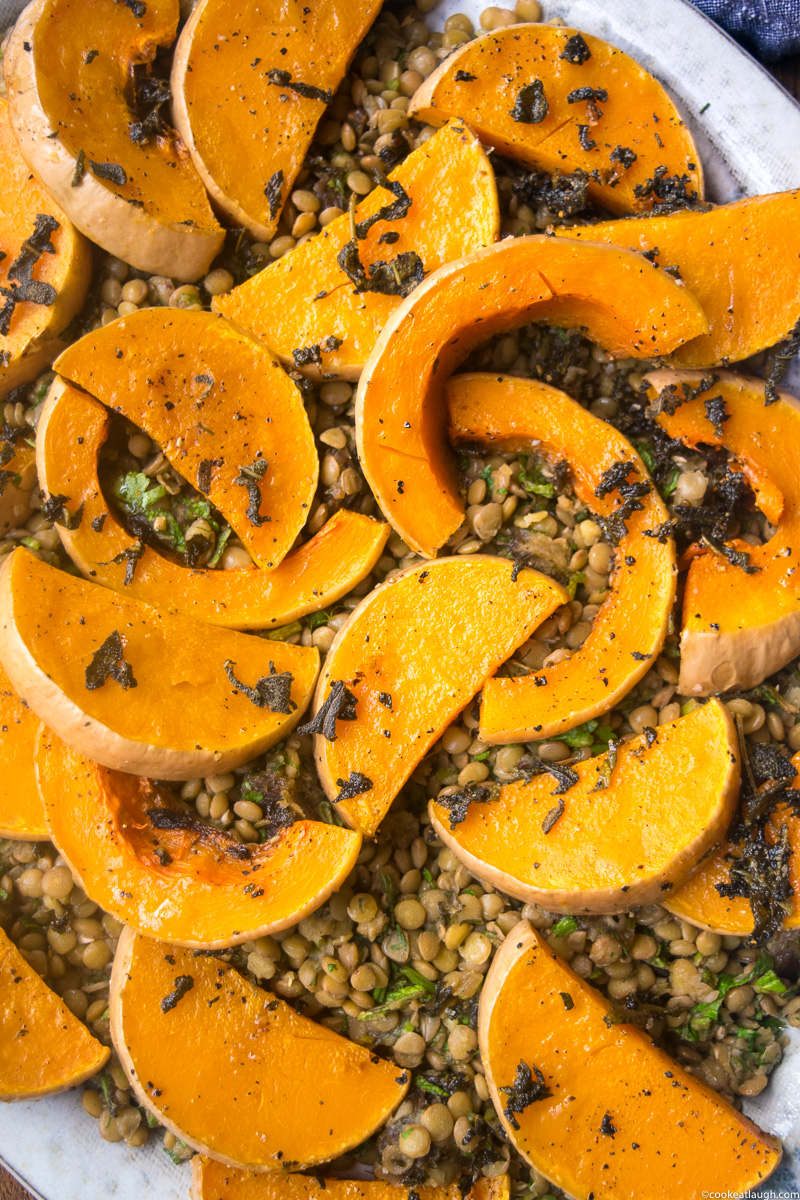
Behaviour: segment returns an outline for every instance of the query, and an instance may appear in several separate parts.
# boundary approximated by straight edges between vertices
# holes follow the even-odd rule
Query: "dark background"
[[[800,99],[800,56],[769,66],[772,73],[796,98]],[[0,1200],[31,1200],[30,1194],[22,1187],[6,1172],[0,1166]],[[189,1188],[189,1175],[187,1167],[187,1197]]]

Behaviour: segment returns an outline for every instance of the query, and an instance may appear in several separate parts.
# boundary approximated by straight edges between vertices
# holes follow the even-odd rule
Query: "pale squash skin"
[[[318,345],[322,362],[299,367],[305,376],[322,381],[334,375],[345,380],[357,380],[385,322],[401,303],[400,298],[369,291],[359,294],[337,262],[337,255],[352,236],[350,214],[345,214],[326,225],[323,230],[227,294],[215,298],[213,307],[266,342],[284,363],[294,367],[293,349]],[[500,219],[495,177],[487,154],[465,122],[452,121],[414,151],[388,177],[401,185],[412,202],[406,216],[396,221],[377,221],[359,243],[359,257],[366,270],[377,261],[391,262],[402,253],[417,252],[427,273],[452,260],[498,240]],[[359,203],[354,213],[357,224],[398,199],[387,188],[377,187]],[[384,233],[393,232],[398,240],[390,246],[379,241]],[[330,337],[341,344],[329,350],[323,348]]]
[[[121,934],[112,971],[109,1001],[112,1042],[139,1101],[186,1144],[228,1166],[280,1175],[328,1161],[358,1145],[383,1125],[409,1090],[410,1073],[313,1021],[296,1014],[286,1002],[251,983],[228,965],[143,936],[126,927]],[[180,976],[191,976],[195,985],[167,1012],[161,1006]],[[202,1054],[186,1054],[191,1045],[203,1047]]]
[[[796,265],[800,252],[800,189],[770,195],[750,197],[703,212],[682,211],[669,215],[598,223],[589,227],[555,228],[556,235],[581,240],[601,241],[652,253],[657,265],[679,267],[681,279],[701,303],[709,319],[710,330],[674,350],[673,360],[683,368],[705,368],[739,361],[771,347],[788,336],[800,316],[800,284]]]
[[[268,570],[279,565],[305,524],[316,490],[320,468],[313,433],[298,389],[265,345],[216,314],[179,308],[148,307],[84,335],[56,360],[55,371],[114,411],[123,414],[153,439],[176,470],[196,485],[221,512],[260,567]],[[251,516],[252,496],[240,482],[242,467],[259,462],[267,468],[257,483],[256,517]],[[200,474],[205,462],[209,478],[201,483]]]
[[[409,1186],[378,1180],[358,1180],[335,1178],[322,1179],[304,1175],[255,1174],[226,1166],[197,1154],[191,1161],[192,1183],[189,1200],[408,1200]],[[510,1200],[510,1180],[506,1174],[497,1177],[478,1179],[465,1197],[457,1183],[444,1187],[417,1185],[413,1189],[420,1200]]]
[[[184,567],[170,560],[150,546],[145,547],[132,580],[125,585],[125,553],[138,545],[107,503],[98,477],[99,457],[109,431],[110,419],[105,406],[59,377],[54,378],[37,425],[37,457],[39,483],[46,493],[70,496],[71,511],[83,506],[83,518],[75,530],[56,524],[64,548],[84,577],[154,606],[169,606],[189,617],[234,630],[260,630],[283,626],[337,602],[373,570],[391,533],[389,525],[345,508],[339,509],[309,541],[289,552],[276,569],[264,570],[252,566],[230,570]]]
[[[414,94],[408,113],[433,126],[452,116],[468,119],[484,143],[528,166],[552,172],[598,171],[600,179],[589,179],[589,196],[611,212],[642,211],[653,205],[652,197],[637,197],[634,190],[664,164],[670,175],[687,176],[688,194],[703,197],[702,167],[692,135],[663,86],[623,51],[596,37],[580,34],[591,55],[585,62],[570,62],[563,57],[569,39],[579,33],[573,28],[537,23],[519,23],[484,34],[463,44],[447,57]],[[525,121],[512,116],[521,89],[539,79],[548,110],[540,120]],[[587,86],[607,91],[607,99],[598,98],[596,109],[602,115],[596,120],[586,99],[568,102],[568,95]],[[635,161],[628,167],[610,156],[621,146],[635,152]],[[584,147],[578,128],[584,122],[591,148]]]
[[[692,294],[638,254],[595,243],[570,243],[563,239],[536,235],[507,239],[435,271],[421,283],[389,318],[363,370],[356,398],[356,438],[361,467],[384,514],[407,544],[423,557],[433,557],[464,520],[464,507],[453,456],[446,443],[446,412],[440,391],[447,378],[472,349],[504,330],[535,320],[581,329],[613,357],[649,358],[666,353],[708,329],[707,319]]]
[[[43,841],[48,839],[47,821],[34,770],[34,750],[40,726],[39,719],[19,697],[4,670],[0,666],[0,838],[24,841]]]
[[[526,920],[520,922],[508,935],[491,963],[480,997],[478,1028],[481,1057],[492,1101],[510,1141],[530,1164],[577,1200],[629,1200],[633,1195],[658,1200],[701,1196],[702,1192],[739,1195],[766,1179],[782,1159],[779,1140],[761,1130],[652,1043],[643,1031],[631,1025],[605,1024],[610,1002],[578,977]],[[504,1111],[509,1095],[499,1090],[513,1085],[520,1061],[540,1069],[551,1094],[514,1114],[516,1130]],[[606,1118],[612,1128],[605,1134]]]
[[[431,801],[428,810],[439,837],[470,871],[508,895],[551,911],[567,914],[614,913],[664,901],[664,897],[724,837],[736,810],[740,780],[738,741],[733,720],[719,700],[675,721],[659,727],[651,748],[643,735],[622,744],[606,790],[594,791],[607,756],[601,755],[573,765],[579,781],[558,797],[556,780],[548,774],[503,786],[497,799],[470,805],[465,821],[452,826],[446,805]],[[562,798],[565,810],[546,833],[542,822]]]
[[[600,498],[596,493],[606,471],[621,461],[630,462],[630,481],[649,484],[651,490],[625,521],[626,532],[615,548],[613,577],[609,591],[583,644],[565,661],[520,678],[495,677],[487,681],[481,700],[480,737],[491,745],[548,740],[611,710],[644,677],[662,650],[674,604],[677,580],[674,540],[646,536],[668,519],[668,512],[635,448],[623,435],[562,392],[539,381],[485,373],[467,373],[450,377],[443,392],[449,415],[450,441],[456,445],[478,444],[488,453],[519,451],[544,455],[553,462],[566,461],[571,471],[575,491],[583,506],[609,519],[623,503],[615,488]]]
[[[166,194],[174,189],[180,176],[186,196],[186,211],[162,212],[149,194],[147,207],[134,205],[87,169],[80,185],[73,187],[80,147],[71,147],[61,138],[48,138],[60,118],[49,113],[41,92],[41,82],[47,87],[53,76],[48,64],[43,65],[41,81],[37,61],[40,23],[77,5],[75,0],[32,0],[17,21],[5,51],[4,66],[11,119],[23,158],[48,192],[82,232],[107,251],[142,270],[191,282],[203,277],[224,242],[224,232],[214,218],[200,182],[181,143],[173,138],[169,150],[162,153],[178,166],[170,188],[159,168]],[[178,0],[150,0],[151,19],[158,32],[149,41],[140,35],[131,10],[119,7],[130,15],[130,45],[115,44],[121,55],[131,53],[134,61],[150,61],[158,43],[173,39],[178,17]],[[82,13],[78,4],[73,28],[80,46],[68,46],[66,55],[77,74],[85,46],[87,25],[96,31],[114,15],[112,1],[102,18],[97,11]],[[116,98],[94,106],[98,121],[107,122],[112,111],[124,127],[128,114],[127,107],[116,113]],[[128,140],[123,168],[135,180],[143,149]]]
[[[110,1050],[97,1041],[33,969],[0,927],[0,1102],[36,1100],[80,1085],[102,1068],[110,1057]]]
[[[730,883],[731,855],[736,856],[738,849],[736,843],[724,842],[715,851],[696,866],[681,885],[662,903],[673,914],[711,932],[726,935],[746,936],[752,934],[754,927],[752,908],[748,900],[741,897],[722,896],[716,889],[717,883]],[[797,929],[800,925],[800,819],[790,806],[782,803],[775,808],[765,830],[766,841],[771,844],[776,842],[782,827],[786,825],[791,853],[789,864],[789,879],[795,894],[790,898],[791,910],[783,920],[783,929]],[[790,786],[794,789],[800,788],[800,751],[790,760],[798,772]]]
[[[351,58],[381,8],[381,0],[317,0],[312,8],[298,0],[243,5],[237,0],[198,0],[176,45],[171,76],[172,114],[176,126],[212,199],[233,224],[245,226],[258,240],[272,240],[284,205],[327,104],[322,99],[300,95],[290,87],[279,87],[268,79],[269,70],[288,72],[292,81],[335,93]],[[264,185],[280,172],[276,202],[271,202]],[[238,87],[232,92],[230,81],[236,79]],[[241,154],[241,145],[247,144],[247,156]]]
[[[56,253],[43,252],[32,268],[32,277],[53,287],[56,296],[51,305],[40,305],[25,301],[16,306],[10,320],[8,333],[0,336],[0,398],[22,384],[30,382],[49,366],[66,344],[60,336],[83,306],[91,280],[92,254],[90,245],[32,175],[21,155],[10,123],[7,100],[0,97],[0,218],[5,256],[0,264],[0,284],[13,288],[15,282],[7,277],[26,241],[34,232],[38,215],[49,216],[59,223],[48,239]],[[23,504],[15,486],[9,480],[0,499],[0,523],[14,495]]]
[[[210,642],[207,625],[132,600],[48,566],[20,547],[7,557],[0,570],[0,660],[16,690],[38,716],[71,747],[109,768],[166,780],[197,778],[227,771],[259,754],[293,730],[310,700],[320,663],[316,649],[248,638],[232,631],[218,630]],[[291,672],[291,697],[297,708],[286,716],[256,706],[228,682],[223,663],[233,661],[238,678],[251,687],[271,670]],[[119,632],[138,686],[125,688],[110,678],[94,691],[86,686],[85,673],[98,650],[114,631]],[[39,615],[47,612],[47,621],[39,623]]]
[[[313,712],[318,713],[334,682],[343,679],[357,701],[356,720],[337,722],[335,742],[315,733],[314,752],[320,783],[347,823],[372,837],[405,781],[459,712],[463,710],[490,675],[567,598],[562,586],[535,571],[523,570],[512,580],[512,562],[495,557],[478,555],[431,560],[399,571],[364,598],[338,632],[330,648],[316,690]],[[348,799],[338,800],[342,780],[348,780],[352,772],[366,775],[373,787]],[[391,696],[391,709],[380,697]]]
[[[143,934],[190,948],[222,949],[291,927],[325,903],[353,870],[361,845],[361,834],[320,822],[301,819],[266,843],[252,845],[246,867],[258,882],[258,895],[244,890],[242,861],[229,853],[237,847],[228,832],[206,828],[204,836],[195,828],[167,831],[156,828],[147,815],[152,808],[179,808],[170,789],[126,773],[109,771],[67,747],[52,732],[41,727],[35,754],[36,776],[47,815],[47,833],[91,900]],[[157,855],[156,846],[166,851],[166,866]]]
[[[695,399],[679,405],[673,416],[663,411],[655,419],[669,434],[695,446],[699,442],[728,448],[756,491],[757,501],[777,531],[763,546],[754,547],[734,539],[733,548],[747,553],[757,572],[748,574],[719,555],[700,552],[689,564],[684,598],[679,690],[683,695],[701,696],[734,689],[746,690],[756,686],[800,653],[800,575],[796,565],[800,549],[800,490],[797,479],[797,456],[800,445],[800,400],[781,390],[777,403],[765,406],[764,380],[720,371],[714,384]],[[664,387],[686,383],[698,388],[703,373],[661,370],[646,375],[653,400]],[[722,395],[728,414],[719,437],[705,413],[705,400]]]

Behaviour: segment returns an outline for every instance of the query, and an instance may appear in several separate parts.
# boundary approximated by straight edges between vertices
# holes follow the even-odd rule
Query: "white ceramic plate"
[[[685,0],[544,0],[547,17],[560,16],[568,24],[605,38],[629,52],[668,87],[695,133],[706,172],[710,197],[718,202],[800,186],[800,108],[764,69]],[[41,1200],[188,1200],[189,1168],[174,1166],[157,1143],[136,1151],[102,1142],[92,1123],[81,1110],[77,1095],[68,1094],[37,1102],[0,1107],[0,1156],[11,1171]],[[762,1126],[782,1137],[786,1150],[784,1162],[767,1186],[773,1191],[800,1186],[800,1032],[792,1029],[792,1046],[765,1095],[749,1103],[747,1110]],[[466,12],[476,21],[487,0],[443,0],[430,20],[439,26],[451,13]],[[13,0],[0,0],[0,25],[5,25],[23,5]],[[187,1059],[202,1052],[202,1046],[186,1046]]]

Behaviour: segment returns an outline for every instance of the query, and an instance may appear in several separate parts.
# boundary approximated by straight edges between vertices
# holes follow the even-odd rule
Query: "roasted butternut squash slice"
[[[179,0],[147,0],[147,4],[120,4],[113,0],[32,0],[18,20],[5,53],[4,66],[11,120],[25,162],[78,229],[104,249],[142,270],[192,281],[203,275],[222,246],[225,234],[214,218],[202,183],[180,139],[160,119],[160,108],[169,98],[168,87],[147,73],[159,47],[171,45],[177,33]]]
[[[536,452],[570,464],[576,492],[582,503],[610,522],[618,537],[612,586],[595,619],[589,636],[569,659],[525,678],[490,678],[484,688],[481,713],[481,738],[491,743],[549,739],[609,710],[647,673],[662,647],[675,597],[676,573],[674,544],[646,535],[667,520],[668,514],[639,455],[625,437],[557,389],[537,381],[478,373],[451,377],[445,389],[452,441],[457,445],[473,443],[496,452],[530,450],[534,441]],[[625,500],[626,488],[633,493]]]
[[[484,143],[531,167],[553,172],[570,172],[580,168],[590,174],[589,193],[593,200],[614,212],[640,211],[676,194],[686,198],[702,198],[703,180],[699,156],[690,132],[662,85],[633,59],[605,41],[562,26],[517,23],[465,43],[433,72],[415,93],[409,111],[420,120],[436,125],[451,116],[468,119]]]
[[[196,1155],[191,1161],[192,1181],[191,1200],[408,1200],[409,1187],[380,1180],[356,1180],[296,1175],[259,1174],[225,1166],[201,1155]],[[416,1185],[413,1190],[420,1200],[508,1200],[510,1193],[509,1176],[478,1179],[465,1196],[458,1183],[440,1187]]]
[[[319,121],[344,75],[351,58],[380,9],[380,0],[364,0],[356,5],[343,0],[323,0],[309,7],[300,0],[243,5],[237,0],[199,0],[187,22],[176,47],[171,78],[174,120],[200,175],[216,204],[232,221],[249,229],[257,237],[270,240]]]
[[[739,1195],[768,1177],[781,1160],[781,1146],[652,1043],[644,1032],[632,1026],[605,1023],[610,1002],[580,979],[524,920],[509,933],[490,966],[481,994],[479,1012],[480,1051],[492,1100],[510,1141],[528,1162],[576,1200],[627,1200],[635,1195],[658,1200],[718,1193]]]
[[[44,808],[38,789],[34,768],[34,749],[40,725],[39,719],[20,698],[4,670],[0,666],[0,837],[16,840],[47,840],[49,836]]]
[[[487,787],[468,804],[458,795],[455,807],[431,801],[429,810],[438,835],[473,873],[508,894],[558,913],[617,912],[663,900],[663,894],[679,884],[701,857],[724,837],[737,805],[740,771],[736,729],[723,704],[715,700],[692,713],[621,745],[613,754],[591,758],[570,767],[574,780],[558,781],[548,773],[498,788],[495,797]]]
[[[787,338],[800,317],[800,283],[796,266],[800,253],[800,189],[771,195],[752,197],[702,212],[682,211],[670,215],[630,219],[555,230],[557,234],[579,239],[616,244],[649,253],[657,266],[678,268],[682,280],[700,302],[709,320],[709,331],[676,349],[673,358],[683,367],[702,368],[743,360]]]
[[[410,546],[420,554],[432,557],[463,521],[464,513],[453,459],[445,442],[446,410],[440,392],[448,376],[473,348],[502,330],[534,320],[579,327],[614,356],[651,357],[670,353],[679,345],[707,329],[706,319],[691,293],[635,253],[587,243],[576,244],[542,235],[508,239],[441,268],[422,282],[389,318],[361,375],[356,402],[356,429],[361,466],[384,514]]]
[[[746,898],[722,896],[716,886],[730,883],[732,861],[739,856],[742,845],[726,841],[692,870],[685,881],[662,904],[676,915],[715,933],[745,936],[754,932],[754,918],[751,904]],[[800,818],[790,806],[782,803],[775,808],[765,828],[767,844],[775,845],[782,836],[785,827],[791,852],[789,863],[789,875],[794,894],[791,898],[791,909],[784,921],[784,929],[800,928]],[[794,756],[792,763],[798,773],[790,786],[800,789],[800,753]]]
[[[0,248],[4,254],[0,266],[0,286],[10,289],[0,308],[0,396],[33,379],[52,362],[65,344],[59,337],[84,303],[91,278],[92,259],[90,246],[32,175],[20,153],[9,119],[7,101],[0,97]]]
[[[29,964],[0,927],[0,1101],[33,1100],[77,1086],[101,1069],[111,1055],[109,1049],[96,1040]]]
[[[126,773],[106,769],[65,745],[54,733],[43,729],[37,746],[36,771],[51,837],[89,897],[123,922],[154,938],[192,947],[221,948],[290,927],[325,902],[353,869],[361,844],[361,835],[334,825],[304,820],[279,830],[270,841],[250,847],[243,864],[241,843],[228,833],[200,824],[166,785]]]
[[[209,623],[236,629],[260,629],[280,626],[335,603],[370,573],[380,557],[390,531],[389,525],[342,508],[309,541],[290,552],[276,568],[267,571],[252,567],[227,570],[184,567],[139,542],[126,531],[105,499],[98,475],[98,460],[109,431],[110,417],[104,406],[58,377],[54,379],[36,430],[41,485],[48,494],[69,497],[71,511],[82,511],[82,521],[74,528],[56,525],[66,551],[83,574],[94,581],[156,606],[166,606]],[[141,550],[132,579],[128,578],[127,561]]]
[[[409,1089],[409,1073],[320,1024],[296,1014],[286,1002],[252,984],[226,963],[143,937],[128,927],[122,932],[114,962],[109,1002],[112,1037],[117,1054],[140,1101],[187,1144],[227,1165],[255,1171],[289,1172],[330,1160],[360,1144],[385,1122]],[[189,1046],[202,1047],[202,1053],[186,1054]]]
[[[514,579],[511,562],[495,557],[445,558],[410,567],[376,588],[359,604],[333,641],[315,694],[314,747],[320,782],[348,823],[370,837],[375,832],[393,800],[422,758],[497,667],[566,599],[564,589],[538,572],[522,569]]]
[[[653,396],[672,386],[679,402],[674,412],[662,411],[656,419],[669,434],[693,447],[703,443],[729,450],[754,488],[771,522],[777,526],[773,537],[757,548],[737,539],[724,548],[705,547],[690,560],[684,595],[679,691],[689,695],[706,695],[735,688],[747,689],[757,685],[800,653],[800,573],[796,564],[800,553],[800,487],[796,468],[800,446],[800,401],[782,391],[774,403],[768,402],[763,379],[725,373],[692,400],[680,403],[684,383],[697,389],[703,380],[701,373],[656,371],[646,377]]]
[[[48,566],[21,547],[8,556],[0,574],[0,661],[20,696],[46,724],[76,750],[107,767],[162,779],[185,779],[225,771],[251,759],[284,736],[296,725],[309,701],[320,661],[315,649],[253,638],[227,630],[211,631],[208,625],[143,604]]]
[[[496,241],[499,231],[499,213],[495,178],[487,156],[474,134],[461,121],[450,123],[415,151],[389,176],[396,188],[395,195],[384,187],[376,188],[355,209],[356,230],[364,222],[363,239],[357,242],[358,258],[365,275],[360,283],[357,266],[350,265],[347,275],[338,261],[353,236],[353,222],[348,214],[337,218],[317,235],[214,303],[218,310],[265,341],[282,360],[315,377],[357,379],[389,315],[397,309],[411,281],[384,291],[368,285],[369,269],[378,262],[403,265],[410,255],[422,260],[413,264],[421,274]],[[378,219],[378,212],[396,205],[397,216]],[[387,244],[386,235],[395,234],[396,240]]]
[[[10,448],[13,452],[11,458],[7,461],[0,474],[0,534],[5,534],[9,529],[23,527],[31,514],[31,504],[32,494],[37,482],[35,451],[24,436],[13,442],[6,442],[4,448]]]
[[[116,412],[120,412],[149,434],[161,447],[168,460],[222,512],[258,564],[264,568],[276,567],[292,546],[307,517],[318,481],[318,460],[312,432],[299,391],[265,346],[216,315],[184,309],[156,307],[142,310],[84,336],[57,359],[56,371]]]

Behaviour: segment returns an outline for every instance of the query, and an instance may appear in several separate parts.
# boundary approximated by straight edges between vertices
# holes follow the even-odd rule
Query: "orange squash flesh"
[[[337,262],[337,255],[353,235],[350,215],[344,215],[331,222],[317,235],[214,303],[218,310],[265,341],[282,361],[294,366],[293,349],[318,347],[320,362],[301,368],[305,374],[327,378],[331,373],[347,379],[357,379],[389,315],[399,307],[400,298],[367,291],[359,294]],[[461,122],[451,122],[416,150],[391,175],[412,200],[407,216],[397,221],[376,221],[359,244],[359,257],[366,271],[377,261],[390,262],[400,254],[412,251],[420,255],[426,273],[496,240],[500,229],[496,183],[487,155],[471,130]],[[355,209],[355,221],[360,223],[397,199],[382,186],[368,195]],[[398,241],[389,245],[380,241],[385,232],[397,233]],[[325,348],[328,338],[334,338],[330,349]]]
[[[431,800],[429,810],[439,837],[472,872],[509,895],[552,911],[567,913],[617,912],[660,901],[725,834],[735,811],[740,776],[736,730],[726,708],[716,700],[685,717],[658,727],[656,740],[649,748],[644,735],[621,745],[606,789],[595,790],[607,761],[605,754],[573,765],[579,780],[560,797],[555,779],[548,773],[502,787],[498,799],[469,805],[466,819],[452,827],[448,808]],[[561,798],[565,809],[552,826],[546,819]]]
[[[281,1176],[249,1172],[229,1167],[197,1154],[191,1161],[192,1181],[191,1200],[408,1200],[409,1187],[380,1180],[354,1180],[297,1175]],[[465,1197],[458,1183],[440,1187],[416,1185],[413,1190],[420,1200],[508,1200],[510,1193],[509,1176],[478,1179]]]
[[[528,1162],[576,1200],[630,1200],[634,1195],[659,1200],[717,1194],[740,1195],[766,1178],[781,1160],[781,1146],[652,1043],[644,1032],[632,1026],[605,1024],[610,1002],[580,979],[525,920],[510,931],[491,965],[481,993],[479,1013],[479,1042],[491,1098],[511,1142]],[[505,1112],[510,1098],[502,1089],[513,1086],[520,1063],[540,1069],[550,1095],[512,1114],[516,1129]]]
[[[613,583],[584,643],[568,659],[526,678],[490,678],[483,689],[480,737],[491,744],[549,739],[609,710],[647,673],[662,647],[675,597],[676,579],[675,552],[672,540],[662,543],[645,533],[667,520],[667,511],[654,487],[625,522],[628,531],[616,548]],[[607,518],[623,503],[615,489],[604,497],[595,495],[605,471],[621,460],[631,463],[630,481],[651,483],[644,463],[625,437],[557,389],[537,381],[478,373],[451,377],[445,388],[451,439],[456,445],[474,443],[495,452],[533,450],[557,461],[566,460],[571,467],[576,493],[583,504]]]
[[[192,947],[220,948],[233,945],[292,926],[327,900],[352,870],[362,842],[359,834],[317,821],[298,821],[266,843],[254,845],[243,860],[240,845],[225,832],[196,824],[172,830],[154,826],[150,813],[155,809],[189,811],[177,803],[170,789],[151,780],[104,768],[68,747],[50,731],[42,729],[36,753],[36,769],[51,838],[90,898],[123,922],[154,938]]]
[[[356,699],[355,720],[337,721],[333,742],[320,733],[315,735],[315,755],[321,784],[344,818],[367,836],[374,834],[395,797],[422,758],[492,673],[567,597],[562,587],[535,571],[522,570],[514,583],[509,561],[487,556],[464,558],[444,558],[408,568],[372,591],[357,607],[332,644],[315,694],[315,712],[319,712],[335,683],[342,680]],[[342,784],[354,776],[363,776],[372,785],[339,800]]]
[[[0,575],[0,660],[16,690],[34,712],[73,748],[108,767],[161,779],[182,779],[219,773],[246,762],[289,733],[300,719],[316,680],[319,658],[315,649],[258,639],[228,630],[211,630],[204,624],[137,602],[46,565],[21,547],[8,557]],[[291,674],[290,691],[287,714],[256,705],[227,677],[226,662],[236,678],[252,689],[272,671]],[[120,679],[101,670],[104,657]],[[113,662],[115,637],[124,657]]]
[[[696,554],[690,561],[684,594],[679,692],[694,695],[705,695],[734,688],[751,689],[800,653],[800,573],[796,565],[800,550],[800,490],[797,473],[797,457],[800,450],[800,402],[783,391],[775,404],[765,404],[764,380],[721,372],[716,383],[696,398],[680,405],[672,416],[663,411],[656,419],[669,435],[695,447],[700,443],[724,447],[736,460],[759,495],[771,493],[768,516],[776,523],[775,535],[757,548],[735,539],[729,545],[748,554],[752,574],[712,551]],[[646,376],[653,397],[669,385],[700,385],[701,373],[657,371]],[[723,399],[725,418],[717,432],[705,409],[705,401],[719,397]],[[784,500],[780,511],[775,490]]]
[[[54,380],[37,426],[37,450],[40,484],[48,494],[69,496],[71,512],[83,506],[83,518],[75,530],[56,525],[64,547],[79,570],[94,581],[155,606],[166,606],[197,619],[234,629],[253,630],[282,626],[335,603],[370,573],[382,554],[391,527],[348,509],[339,509],[311,540],[291,551],[275,569],[237,568],[232,570],[187,568],[164,557],[155,548],[145,547],[132,578],[126,585],[126,554],[139,547],[136,539],[127,532],[107,503],[98,476],[99,455],[109,433],[110,415],[101,404],[58,377]]]
[[[14,446],[14,454],[2,470],[10,474],[0,492],[0,534],[4,534],[10,529],[23,527],[31,514],[31,499],[37,480],[35,457],[35,451],[25,437],[20,437]]]
[[[136,73],[152,62],[159,47],[169,47],[175,38],[179,16],[179,0],[149,0],[137,16],[133,7],[110,0],[33,0],[21,15],[7,48],[4,63],[12,123],[23,158],[78,228],[104,249],[143,270],[191,281],[203,275],[223,243],[224,233],[213,216],[204,187],[180,139],[166,126],[158,136],[133,139],[142,116],[134,103]]]
[[[77,1086],[101,1069],[110,1056],[110,1050],[95,1039],[55,993],[51,991],[0,927],[0,1101],[33,1100]]]
[[[670,215],[623,220],[555,230],[558,235],[624,246],[651,254],[656,265],[678,267],[682,280],[700,302],[709,320],[710,330],[677,349],[673,357],[682,367],[703,368],[743,360],[786,339],[800,316],[800,283],[796,266],[800,251],[800,189],[763,196],[751,197],[703,212],[680,211]]]
[[[57,359],[56,371],[113,410],[122,413],[157,441],[168,460],[222,512],[258,564],[265,569],[277,566],[291,547],[306,520],[318,481],[318,462],[313,435],[298,389],[266,348],[219,316],[185,309],[149,307],[82,337]],[[266,473],[255,478],[260,501],[254,513],[252,490],[242,484],[242,470],[266,460]]]
[[[506,240],[438,270],[420,284],[389,319],[361,375],[356,404],[356,433],[361,466],[384,514],[408,545],[422,555],[433,556],[459,526],[465,516],[453,459],[445,440],[446,410],[440,393],[447,377],[472,349],[502,330],[536,319],[581,328],[613,356],[651,357],[672,352],[678,345],[707,329],[706,317],[690,293],[635,253],[587,243],[576,244],[540,235]]]
[[[385,1122],[409,1089],[410,1074],[322,1025],[298,1015],[284,1001],[249,982],[226,963],[143,937],[127,927],[122,933],[114,963],[109,1001],[112,1041],[139,1100],[187,1144],[225,1164],[255,1171],[293,1171],[328,1161],[357,1146]],[[188,977],[192,984],[171,1008],[163,1002],[174,993],[179,978]],[[203,1049],[201,1053],[186,1053],[191,1046]]]
[[[736,857],[740,848],[735,843],[727,842],[720,846],[697,866],[663,904],[676,915],[715,933],[747,936],[753,932],[754,922],[750,903],[746,898],[722,896],[716,889],[717,883],[730,883],[731,857]],[[776,843],[783,827],[786,826],[791,852],[789,864],[789,878],[795,895],[791,898],[792,910],[784,919],[784,929],[800,928],[800,818],[786,803],[776,806],[764,833],[769,844]],[[792,765],[800,772],[800,752],[792,758]],[[795,789],[800,788],[800,774],[790,784]]]
[[[608,43],[573,29],[542,24],[515,24],[467,42],[447,58],[416,92],[408,111],[418,119],[436,125],[451,116],[468,119],[484,143],[530,167],[561,173],[582,169],[600,176],[589,181],[590,198],[615,213],[645,210],[653,204],[652,195],[637,196],[636,192],[662,166],[668,176],[686,176],[686,196],[702,196],[702,168],[692,136],[662,85],[629,56]],[[570,61],[570,40],[580,36],[589,55],[583,62]],[[606,92],[594,101],[574,98],[574,92],[588,87]],[[535,89],[542,89],[546,107],[536,104],[526,113],[526,101],[536,100]],[[626,168],[619,152],[624,148],[632,152],[636,159]]]
[[[64,345],[59,336],[83,305],[91,279],[92,257],[90,246],[33,177],[21,156],[9,119],[7,101],[0,97],[0,224],[4,256],[0,265],[0,286],[17,290],[22,282],[20,277],[30,265],[30,277],[41,284],[48,285],[47,303],[21,301],[12,305],[6,333],[0,335],[0,396],[33,379],[52,362]],[[23,254],[23,247],[34,234],[43,216],[56,224],[40,244],[49,243],[54,252],[42,251],[37,243],[35,257]],[[10,301],[4,296],[1,309]]]
[[[0,666],[0,837],[16,840],[45,840],[49,837],[44,808],[38,789],[34,768],[34,749],[40,725],[39,719],[21,700],[4,670]]]
[[[243,6],[239,0],[199,0],[184,28],[176,48],[171,78],[174,120],[212,197],[234,223],[246,226],[259,239],[270,240],[330,96],[336,91],[351,58],[381,7],[380,0],[362,0],[357,5],[344,0],[318,0],[312,7],[299,0],[284,0]],[[293,85],[330,93],[327,97],[298,93]],[[240,152],[243,144],[249,148],[246,157]]]

